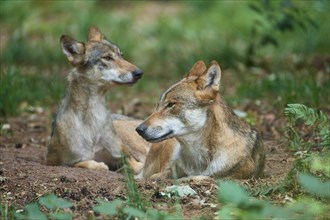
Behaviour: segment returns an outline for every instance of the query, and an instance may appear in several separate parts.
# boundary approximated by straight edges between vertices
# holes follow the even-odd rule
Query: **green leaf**
[[[330,181],[324,182],[319,181],[316,177],[304,173],[300,173],[298,176],[298,180],[301,185],[302,185],[304,189],[313,194],[320,197],[330,198]]]
[[[39,203],[47,208],[52,210],[64,208],[69,208],[73,205],[70,202],[61,198],[59,198],[55,195],[53,194],[49,194],[49,195],[41,197],[39,200]]]
[[[316,123],[318,123],[322,125],[322,127],[324,126],[329,127],[329,120],[327,116],[325,115],[320,111],[319,113],[314,110],[313,108],[309,108],[302,104],[288,104],[287,106],[289,107],[285,108],[285,115],[290,118],[298,119],[302,119],[306,125],[313,125]]]
[[[72,214],[66,213],[52,213],[49,215],[52,219],[59,220],[71,220],[73,216]]]
[[[22,220],[26,220],[27,218],[27,216],[26,216],[21,213],[16,213],[14,214],[15,218],[15,219]]]
[[[40,220],[47,219],[46,215],[41,212],[38,205],[35,203],[27,205],[25,209],[26,209],[27,213],[28,219],[36,219]]]
[[[46,215],[41,212],[37,203],[34,203],[26,205],[25,210],[24,208],[25,214],[19,213],[15,213],[15,217],[18,219],[31,220],[47,220],[47,219]]]
[[[328,147],[329,149],[330,145],[330,126],[328,127],[324,126],[326,127],[321,127],[320,130],[321,141],[320,145],[323,147]]]
[[[225,203],[231,203],[237,205],[239,205],[243,203],[246,203],[249,199],[248,193],[238,184],[234,182],[230,181],[220,181],[219,186],[219,200]]]
[[[288,219],[292,217],[290,212],[285,209],[281,207],[274,206],[265,202],[264,201],[263,215],[266,217],[271,217],[276,218],[274,217],[281,219]]]
[[[235,219],[233,213],[235,213],[235,209],[231,207],[224,207],[222,208],[218,211],[218,213],[219,219],[223,219],[230,220]]]
[[[136,208],[132,207],[125,207],[123,210],[123,212],[130,216],[131,217],[144,218],[146,217],[146,213],[145,213],[142,211]]]
[[[153,210],[148,210],[147,215],[147,219],[151,219],[164,220],[173,220],[173,219],[177,220],[181,220],[184,219],[180,216],[170,215],[169,213],[161,212],[163,211]]]
[[[311,171],[315,173],[316,172],[317,172],[321,173],[329,178],[330,176],[330,165],[329,167],[330,161],[330,152],[329,152],[324,155],[320,156],[315,156],[311,162]]]
[[[290,126],[289,127],[288,134],[292,148],[300,149],[303,148],[309,148],[313,145],[309,143],[304,143],[302,142],[298,132],[294,129],[294,125],[296,121],[300,119],[308,126],[312,126],[318,130],[318,134],[314,134],[321,139],[319,146],[323,147],[330,147],[330,125],[328,117],[320,111],[318,112],[311,108],[306,107],[305,105],[299,104],[288,104],[284,114],[288,117]]]
[[[327,217],[329,208],[327,204],[315,200],[315,199],[308,197],[302,197],[304,198],[299,198],[296,202],[289,204],[288,209],[295,213],[301,213],[301,219],[313,219],[317,216],[317,219],[323,219]]]
[[[289,136],[291,140],[290,141],[290,147],[293,149],[297,149],[295,150],[302,148],[303,148],[304,145],[303,144],[299,135],[293,128],[289,128],[288,133]]]
[[[107,216],[111,217],[117,214],[117,211],[122,208],[123,204],[123,201],[117,199],[111,202],[106,202],[98,200],[99,204],[100,205],[93,206],[93,210],[102,214],[109,215]]]

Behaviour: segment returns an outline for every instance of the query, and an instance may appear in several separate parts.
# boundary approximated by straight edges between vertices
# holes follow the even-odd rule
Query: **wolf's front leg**
[[[182,170],[184,169],[180,168],[176,162],[177,161],[172,161],[168,163],[165,169],[161,172],[154,174],[151,176],[149,177],[152,179],[161,179],[172,178],[176,179],[181,178],[188,175]]]
[[[114,171],[118,169],[122,166],[123,159],[122,154],[117,155],[113,156],[113,155],[107,148],[103,148],[95,153],[94,160],[98,162],[102,162],[108,166],[110,170]]]
[[[123,160],[123,156],[127,157],[127,162],[129,166],[132,170],[134,174],[135,174],[139,173],[143,166],[143,162],[140,162],[137,157],[135,157],[129,149],[118,136],[113,127],[109,124],[105,129],[104,131],[105,131],[100,140],[98,144],[103,150],[101,152],[103,153],[97,153],[95,158],[98,157],[97,161],[102,161],[106,163],[110,168],[111,169],[118,169],[122,164]]]

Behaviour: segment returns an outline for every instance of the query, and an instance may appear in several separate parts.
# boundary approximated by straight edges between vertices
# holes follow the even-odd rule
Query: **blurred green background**
[[[287,103],[301,103],[327,111],[330,109],[330,1],[326,0],[303,1],[283,0],[243,1],[105,1],[97,0],[73,1],[1,0],[0,14],[1,24],[0,58],[1,66],[0,117],[6,117],[19,114],[25,105],[39,105],[47,108],[56,106],[64,91],[66,83],[65,77],[71,69],[60,49],[59,39],[62,34],[67,34],[79,41],[85,41],[90,25],[97,25],[109,40],[117,44],[122,49],[125,58],[143,70],[146,75],[133,87],[125,86],[114,88],[109,92],[110,106],[116,111],[121,108],[122,103],[131,103],[136,97],[145,109],[143,117],[152,111],[159,96],[164,89],[179,80],[188,71],[195,61],[202,59],[207,63],[216,59],[221,65],[223,71],[222,80],[222,93],[233,107],[243,107],[252,102],[267,110],[278,109],[282,110]]]

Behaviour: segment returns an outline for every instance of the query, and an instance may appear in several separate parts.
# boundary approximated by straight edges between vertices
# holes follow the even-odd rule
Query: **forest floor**
[[[124,176],[118,172],[99,170],[90,170],[78,168],[45,166],[45,157],[50,133],[51,113],[40,108],[32,113],[25,113],[18,117],[7,119],[7,129],[2,129],[0,139],[0,182],[1,202],[22,210],[29,203],[37,201],[44,194],[53,193],[62,198],[69,200],[74,205],[67,211],[72,213],[75,219],[85,218],[86,216],[101,218],[98,214],[93,212],[91,207],[97,203],[95,199],[101,199],[111,201],[117,198],[125,200],[127,196],[127,190]],[[266,159],[265,175],[262,179],[238,181],[249,189],[262,184],[273,184],[283,179],[292,166],[293,159],[280,137],[279,131],[283,125],[283,119],[277,119],[275,114],[258,112],[258,119],[261,123],[258,128],[263,135],[267,154]],[[182,197],[179,201],[183,215],[186,219],[203,216],[211,219],[222,205],[217,202],[217,180],[211,179],[181,181],[180,185],[188,185],[197,192],[198,195]],[[140,180],[136,182],[140,197],[153,209],[175,213],[176,198],[160,197],[160,192],[164,191],[165,187],[174,184],[173,180],[158,181],[146,180]],[[280,204],[285,199],[285,195],[277,195],[272,201]]]

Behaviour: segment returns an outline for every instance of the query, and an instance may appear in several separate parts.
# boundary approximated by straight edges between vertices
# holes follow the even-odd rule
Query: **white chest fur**
[[[204,143],[202,143],[202,139],[199,134],[195,134],[193,135],[187,135],[183,137],[178,138],[179,143],[180,141],[181,146],[177,161],[178,166],[181,167],[188,176],[193,175],[198,175],[206,169],[210,160],[208,149],[204,146]]]

